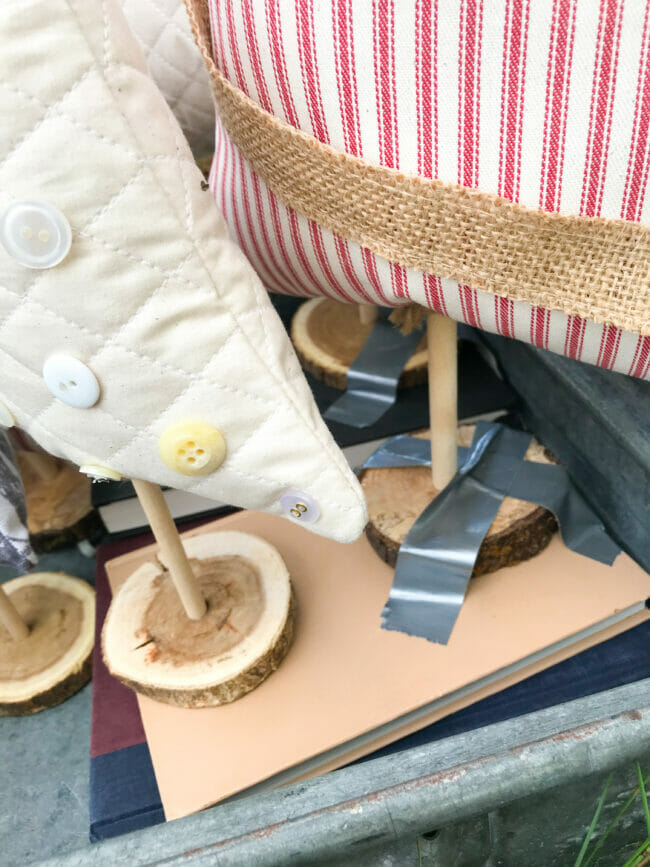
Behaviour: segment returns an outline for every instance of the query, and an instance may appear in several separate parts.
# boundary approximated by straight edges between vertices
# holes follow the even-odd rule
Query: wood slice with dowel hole
[[[373,327],[372,321],[362,324],[358,305],[341,303],[327,299],[311,299],[300,306],[293,318],[291,326],[291,338],[303,369],[327,385],[343,390],[347,388],[347,370],[361,350]],[[416,350],[406,364],[399,382],[400,387],[409,387],[426,382],[427,374],[427,355],[426,336],[423,336]]]
[[[192,620],[187,616],[163,563],[145,563],[129,577],[114,596],[102,632],[102,652],[109,671],[136,692],[166,703],[188,708],[210,707],[234,701],[257,687],[281,664],[291,645],[294,630],[295,604],[288,571],[278,551],[266,541],[254,535],[235,531],[221,531],[184,539],[183,544],[207,604],[207,611],[200,620]]]
[[[29,629],[25,638],[13,639],[5,626],[0,625],[0,716],[29,715],[59,704],[71,696],[87,683],[91,675],[91,654],[94,642],[95,596],[93,588],[84,581],[63,573],[32,573],[4,582],[1,586]]]
[[[16,457],[24,484],[27,507],[28,529],[33,548],[39,552],[50,551],[86,538],[101,527],[101,521],[91,502],[91,480],[70,464],[46,454],[16,449]]]
[[[430,467],[371,468],[363,472],[361,482],[368,503],[369,521],[365,534],[378,555],[391,566],[395,566],[400,546],[417,518],[438,493],[432,482]],[[546,547],[557,529],[557,523],[551,512],[535,504],[506,496],[481,546],[472,575],[477,576],[530,559]],[[526,454],[526,459],[542,463],[554,463],[551,457],[541,444],[533,440]],[[458,428],[458,445],[470,446],[474,431],[474,425],[463,425]],[[427,439],[430,433],[426,431],[416,434]]]

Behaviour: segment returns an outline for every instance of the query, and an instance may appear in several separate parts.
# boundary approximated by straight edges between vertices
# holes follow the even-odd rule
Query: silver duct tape
[[[609,536],[603,524],[584,499],[574,487],[565,468],[561,466],[548,465],[525,461],[522,465],[518,475],[510,489],[510,496],[540,505],[552,512],[557,519],[564,544],[571,550],[607,565],[611,565],[620,552],[620,548]]]
[[[378,421],[396,401],[399,380],[405,365],[421,340],[423,329],[417,329],[406,337],[386,319],[382,311],[359,354],[350,366],[347,375],[347,390],[323,413],[326,419],[358,428],[366,427]]]
[[[413,466],[431,466],[431,448],[429,439],[415,437],[407,434],[403,434],[392,437],[384,442],[373,454],[369,456],[357,472],[365,469],[376,468],[391,468]],[[462,463],[459,456],[459,465]]]
[[[510,496],[540,505],[552,512],[557,519],[564,545],[577,553],[608,565],[612,564],[620,552],[620,548],[611,538],[602,522],[574,486],[564,466],[523,461],[510,489]],[[430,440],[406,435],[399,435],[387,440],[365,462],[360,469],[389,467],[431,466]],[[458,464],[462,467],[471,449],[458,447]]]
[[[531,436],[501,426],[479,423],[465,462],[449,485],[430,503],[417,519],[400,548],[393,583],[388,600],[382,612],[382,627],[444,644],[448,641],[464,600],[466,591],[481,544],[522,464]]]
[[[418,518],[400,550],[393,587],[382,616],[384,626],[446,644],[461,606],[479,549],[489,525],[481,532],[489,513],[490,494],[503,497],[507,494],[545,507],[557,517],[564,543],[570,550],[608,565],[613,563],[620,550],[608,535],[602,522],[574,487],[564,467],[526,461],[515,439],[497,437],[489,432],[497,429],[508,430],[497,424],[479,423],[471,448],[459,447],[459,473],[452,482]],[[362,469],[382,467],[429,466],[431,462],[429,440],[401,434],[385,442],[364,464]],[[530,441],[529,435],[510,431],[520,437],[519,446]],[[461,535],[455,522],[466,526]]]

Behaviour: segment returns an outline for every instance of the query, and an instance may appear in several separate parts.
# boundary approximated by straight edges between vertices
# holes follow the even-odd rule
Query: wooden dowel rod
[[[440,491],[450,482],[457,470],[457,426],[458,422],[457,399],[457,323],[453,320],[433,312],[427,315],[429,404],[432,462],[432,476],[434,487]]]
[[[371,304],[359,304],[359,318],[362,325],[371,325],[375,323],[378,317],[378,306]]]
[[[24,639],[30,634],[27,626],[8,595],[1,586],[0,588],[0,621],[10,634],[13,639],[18,640]]]
[[[193,620],[198,620],[206,613],[206,602],[201,592],[199,584],[183,547],[179,534],[161,490],[159,486],[146,481],[133,479],[132,483],[161,551],[162,556],[188,617]]]

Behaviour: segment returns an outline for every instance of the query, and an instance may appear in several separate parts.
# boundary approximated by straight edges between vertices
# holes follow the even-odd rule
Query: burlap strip
[[[219,114],[229,136],[256,173],[285,204],[328,229],[399,265],[444,277],[496,295],[645,334],[650,333],[650,229],[639,224],[609,219],[559,215],[533,210],[486,193],[435,180],[407,176],[342,153],[269,114],[226,80],[212,60],[207,0],[186,0],[192,26],[212,79]]]

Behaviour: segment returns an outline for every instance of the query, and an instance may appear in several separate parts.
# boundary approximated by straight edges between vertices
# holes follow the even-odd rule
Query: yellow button
[[[226,453],[226,443],[220,431],[205,421],[189,420],[176,423],[165,430],[159,440],[159,453],[164,463],[175,472],[189,476],[210,474],[223,463]]]

